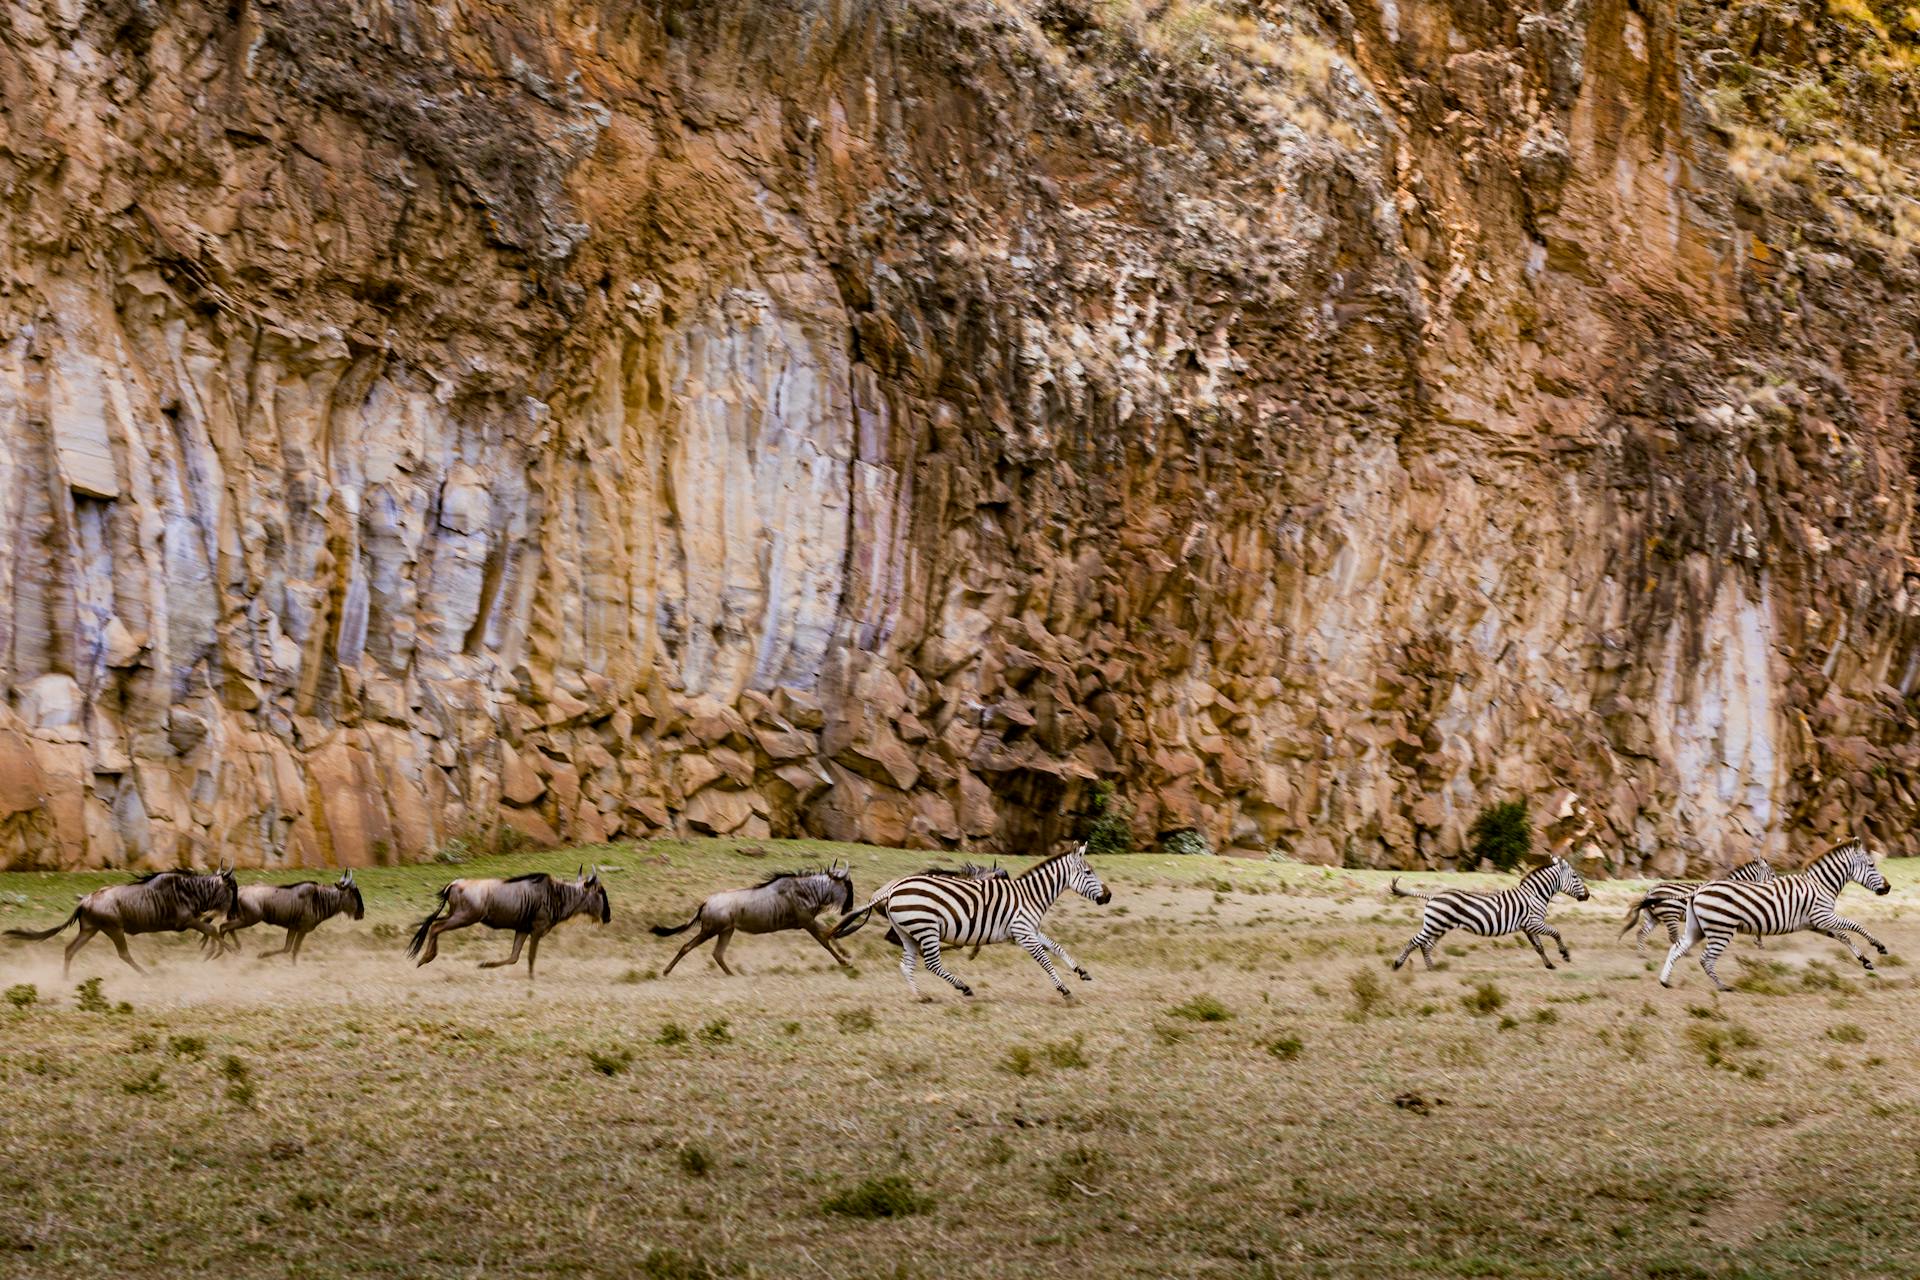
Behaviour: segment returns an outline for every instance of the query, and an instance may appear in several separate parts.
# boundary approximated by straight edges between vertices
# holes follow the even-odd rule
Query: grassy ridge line
[[[962,855],[813,840],[742,841],[722,838],[657,840],[478,857],[456,864],[428,863],[356,869],[371,921],[388,922],[414,918],[429,910],[440,887],[453,878],[517,875],[538,870],[570,877],[582,862],[603,864],[617,922],[633,923],[637,913],[651,921],[671,918],[708,893],[754,881],[771,872],[819,865],[838,857],[852,864],[857,894],[863,896],[889,879],[934,863],[957,864]],[[1383,896],[1396,874],[1412,887],[1496,888],[1512,884],[1513,877],[1501,874],[1375,871],[1245,859],[1133,854],[1096,858],[1098,872],[1114,887],[1208,887],[1224,892],[1312,892],[1325,895]],[[128,879],[124,870],[0,873],[0,927],[19,927],[71,911],[76,896]],[[1584,910],[1619,910],[1652,880],[1594,880],[1594,901]],[[1920,891],[1920,859],[1902,858],[1883,863],[1896,903]],[[331,880],[338,872],[322,869],[241,870],[241,884]],[[1848,899],[1860,899],[1868,917],[1885,916],[1887,907],[1857,888]],[[1003,858],[998,861],[1016,872],[1032,859]],[[1559,899],[1554,911],[1577,910],[1569,900]],[[741,849],[766,850],[760,857],[741,853]]]

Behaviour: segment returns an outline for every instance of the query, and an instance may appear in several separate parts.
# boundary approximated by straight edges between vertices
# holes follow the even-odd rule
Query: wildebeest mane
[[[825,868],[811,870],[800,870],[777,872],[771,874],[753,886],[753,888],[763,888],[772,885],[781,880],[803,878],[808,876],[828,874]]]
[[[547,872],[532,872],[508,878],[503,882],[508,883],[517,883],[539,881],[549,881],[553,878]]]

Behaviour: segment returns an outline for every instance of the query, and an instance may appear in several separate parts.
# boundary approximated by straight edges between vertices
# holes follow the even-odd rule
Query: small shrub
[[[876,1024],[876,1019],[871,1009],[863,1007],[857,1009],[837,1011],[835,1015],[835,1021],[840,1031],[844,1034],[860,1033],[872,1030]]]
[[[1865,1043],[1867,1036],[1863,1029],[1856,1024],[1843,1023],[1829,1028],[1826,1033],[1827,1037],[1837,1042],[1853,1044]]]
[[[1304,1043],[1298,1035],[1284,1034],[1270,1041],[1266,1047],[1269,1054],[1283,1061],[1291,1061],[1297,1059],[1304,1050]]]
[[[1481,1016],[1496,1012],[1506,1004],[1506,997],[1496,984],[1489,982],[1480,982],[1474,990],[1460,997],[1462,1006],[1472,1015]]]
[[[663,1025],[656,1038],[656,1043],[665,1046],[685,1044],[689,1041],[689,1036],[685,1029],[677,1023],[670,1022]]]
[[[593,1070],[603,1075],[610,1077],[624,1073],[631,1065],[634,1056],[631,1049],[621,1047],[606,1051],[588,1050],[585,1055]]]
[[[1094,855],[1131,853],[1133,849],[1131,822],[1133,809],[1117,792],[1110,782],[1102,780],[1095,783],[1092,800],[1092,821],[1085,836],[1088,854]]]
[[[1161,840],[1162,851],[1166,854],[1184,856],[1214,856],[1214,851],[1204,834],[1194,829],[1182,829],[1164,835]]]
[[[1706,1020],[1719,1021],[1726,1021],[1725,1015],[1717,1007],[1698,1005],[1687,1005],[1686,1011],[1690,1017]]]
[[[184,1057],[199,1058],[203,1056],[207,1047],[204,1039],[194,1035],[175,1035],[168,1038],[168,1049],[175,1057]]]
[[[1391,994],[1375,971],[1369,968],[1360,968],[1349,974],[1349,985],[1354,1005],[1351,1017],[1353,1021],[1361,1021],[1371,1016],[1387,1014],[1390,1010],[1392,1002]]]
[[[1488,806],[1481,810],[1468,830],[1469,846],[1476,860],[1485,860],[1501,871],[1510,871],[1518,867],[1531,851],[1532,831],[1526,800],[1514,800]]]
[[[1212,1023],[1232,1020],[1236,1015],[1212,995],[1202,994],[1168,1010],[1169,1015],[1194,1021]]]
[[[135,1054],[153,1052],[158,1046],[158,1040],[156,1036],[150,1033],[139,1033],[134,1036],[130,1042],[128,1051]]]
[[[1004,1165],[1010,1162],[1014,1156],[1013,1148],[1002,1135],[994,1134],[986,1143],[982,1156],[983,1163],[991,1165]]]
[[[934,1206],[932,1200],[917,1193],[907,1179],[899,1175],[888,1175],[883,1177],[867,1179],[853,1187],[830,1196],[822,1205],[825,1212],[854,1218],[875,1219],[905,1217],[926,1212]]]
[[[1057,1069],[1078,1069],[1087,1067],[1090,1063],[1084,1054],[1080,1037],[1070,1040],[1057,1042],[1044,1046],[1043,1051],[1049,1063]]]
[[[101,989],[102,979],[95,977],[86,980],[76,986],[76,1004],[79,1011],[103,1013],[110,1012],[112,1007],[103,995]]]
[[[615,980],[621,984],[634,985],[655,979],[658,975],[656,970],[642,971],[636,968],[627,968]]]
[[[1185,1041],[1191,1037],[1192,1033],[1191,1029],[1183,1026],[1163,1024],[1156,1024],[1153,1029],[1156,1039],[1164,1046],[1170,1047]]]
[[[716,1019],[701,1027],[697,1033],[700,1040],[708,1045],[718,1045],[732,1042],[733,1038],[728,1019]]]
[[[1001,1063],[1001,1068],[1017,1076],[1026,1077],[1034,1074],[1039,1070],[1032,1051],[1022,1045],[1010,1048]]]
[[[1502,1015],[1498,1023],[1498,1029],[1503,1031],[1513,1029],[1519,1025],[1519,1020],[1510,1015]]]
[[[803,1024],[798,1021],[788,1021],[782,1024],[781,1033],[789,1037],[799,1035],[803,1029]]]
[[[1689,1026],[1687,1033],[1689,1041],[1698,1049],[1709,1066],[1745,1074],[1752,1078],[1757,1078],[1764,1073],[1764,1065],[1743,1062],[1736,1056],[1739,1052],[1757,1047],[1760,1041],[1748,1028],[1736,1023],[1729,1023],[1724,1026]]]
[[[1532,1016],[1534,1022],[1542,1024],[1553,1024],[1558,1022],[1559,1015],[1557,1010],[1549,1007],[1536,1010]]]
[[[227,1055],[221,1063],[221,1074],[227,1079],[226,1097],[244,1107],[252,1107],[257,1098],[257,1091],[247,1064],[235,1056]]]
[[[39,997],[36,985],[28,983],[14,984],[6,990],[5,997],[8,1004],[16,1008],[25,1008],[38,1002]]]
[[[689,1143],[679,1149],[676,1156],[677,1163],[682,1171],[691,1177],[705,1177],[713,1168],[715,1163],[710,1153],[702,1146],[696,1143]]]
[[[159,1096],[165,1094],[167,1090],[160,1068],[154,1067],[144,1074],[121,1083],[122,1090],[131,1095]]]

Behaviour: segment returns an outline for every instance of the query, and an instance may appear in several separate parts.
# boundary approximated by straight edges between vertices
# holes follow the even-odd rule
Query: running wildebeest
[[[7,929],[6,936],[32,941],[49,939],[77,922],[79,932],[64,950],[63,977],[68,973],[74,955],[97,933],[105,933],[113,943],[120,958],[137,971],[145,972],[127,950],[127,934],[194,930],[217,941],[217,933],[204,917],[220,912],[230,919],[238,900],[238,885],[232,869],[224,866],[214,874],[172,870],[148,873],[129,883],[105,887],[83,896],[73,913],[59,925],[42,931]]]
[[[282,947],[276,951],[260,951],[260,959],[285,954],[295,964],[305,937],[335,915],[346,912],[353,921],[364,918],[364,901],[349,869],[331,886],[308,880],[288,885],[251,885],[241,888],[234,914],[220,926],[216,943],[222,951],[230,941],[236,952],[241,947],[234,935],[239,931],[262,923],[287,930]]]
[[[851,910],[854,896],[850,868],[837,864],[815,872],[775,873],[753,887],[716,893],[701,902],[688,922],[676,927],[653,926],[652,932],[661,938],[676,935],[698,924],[701,931],[680,948],[661,975],[669,975],[679,960],[710,937],[719,936],[712,956],[723,972],[733,975],[724,958],[726,946],[736,929],[753,935],[792,929],[805,930],[844,967],[851,963],[833,944],[828,931],[815,920],[820,911],[834,904],[842,915]]]
[[[441,890],[435,911],[422,921],[406,953],[418,957],[417,966],[423,966],[436,958],[438,937],[444,932],[480,924],[492,929],[512,929],[515,935],[511,954],[505,959],[478,963],[484,969],[516,964],[524,943],[531,939],[528,961],[531,981],[541,938],[559,924],[581,912],[597,915],[601,924],[611,921],[610,903],[597,868],[589,875],[583,865],[572,882],[557,880],[542,871],[505,879],[453,880]]]

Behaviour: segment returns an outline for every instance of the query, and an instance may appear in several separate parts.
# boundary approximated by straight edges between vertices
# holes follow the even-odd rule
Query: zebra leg
[[[1062,946],[1037,929],[1035,935],[1042,945],[1050,949],[1083,981],[1091,981],[1093,976],[1074,960]]]
[[[1527,942],[1531,944],[1547,969],[1552,970],[1557,967],[1548,958],[1540,939],[1540,934],[1545,931],[1537,927],[1524,927],[1522,931]]]
[[[1538,933],[1551,937],[1554,941],[1564,962],[1570,962],[1571,957],[1570,952],[1558,930],[1549,924],[1543,923],[1535,927]]]
[[[915,962],[916,954],[914,942],[903,934],[900,934],[903,951],[903,956],[900,968],[915,997],[922,1002],[930,1002],[932,998],[919,992],[915,975]]]
[[[1696,931],[1691,917],[1684,917],[1678,926],[1680,936],[1672,945],[1660,972],[1659,979],[1663,987],[1671,987],[1670,977],[1675,964],[1704,936]]]
[[[1416,946],[1421,949],[1426,969],[1430,971],[1435,968],[1431,949],[1445,933],[1446,929],[1433,931],[1424,922],[1422,928],[1410,939],[1394,962],[1392,968],[1397,971],[1401,968]]]
[[[961,992],[965,996],[970,997],[974,994],[971,987],[945,969],[940,958],[940,941],[937,935],[929,934],[920,939],[921,959],[928,971],[941,978]]]
[[[1060,980],[1048,957],[1047,948],[1042,942],[1038,933],[1028,928],[1022,928],[1012,934],[1013,940],[1025,949],[1041,966],[1062,996],[1071,1000],[1071,993]]]
[[[1869,933],[1859,924],[1848,919],[1835,916],[1832,922],[1832,926],[1841,930],[1857,933],[1871,944],[1879,954],[1884,955],[1888,954],[1888,950],[1879,940]]]
[[[517,963],[524,944],[528,936],[526,932],[516,931],[510,955],[504,960],[481,962],[476,967],[483,969],[511,966]]]
[[[1636,952],[1644,954],[1648,939],[1658,923],[1657,919],[1650,911],[1643,914],[1639,923],[1636,941]],[[1673,924],[1669,921],[1668,928],[1671,944],[1675,930]]]
[[[1856,960],[1862,964],[1865,970],[1871,973],[1875,972],[1873,964],[1854,944],[1844,931],[1839,928],[1828,928],[1816,930],[1845,945]]]
[[[1702,967],[1718,991],[1729,992],[1734,990],[1718,978],[1714,963],[1731,943],[1735,935],[1731,932],[1707,934],[1706,946],[1701,957]]]

